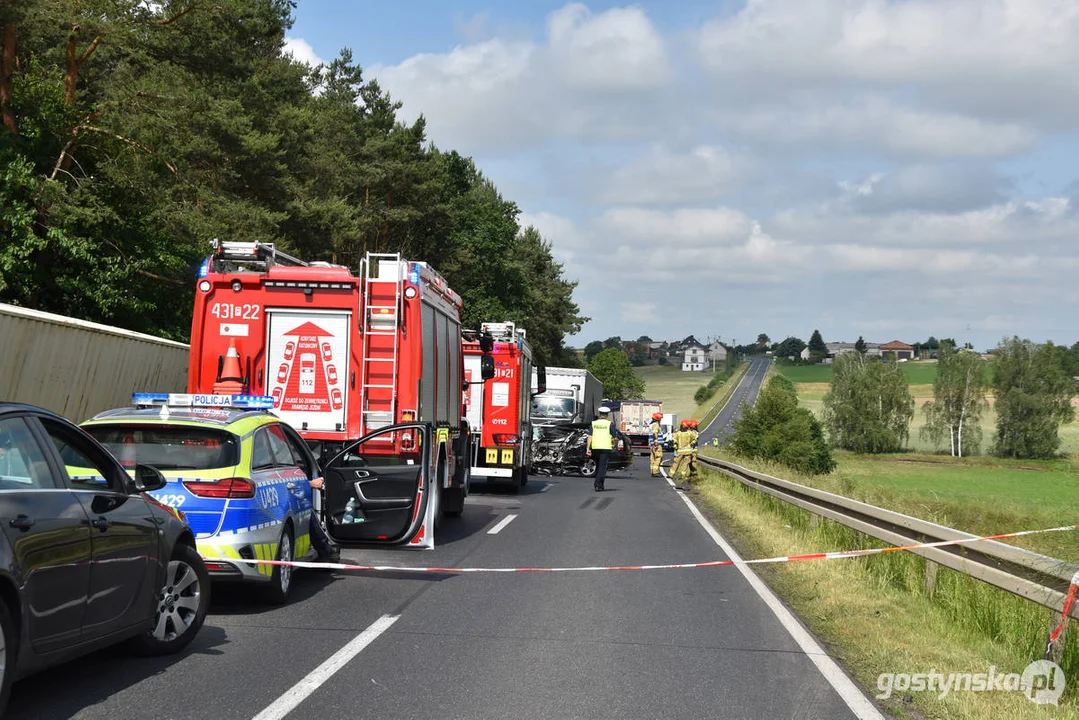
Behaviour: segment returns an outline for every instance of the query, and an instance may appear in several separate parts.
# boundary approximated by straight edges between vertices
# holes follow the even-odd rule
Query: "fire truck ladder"
[[[307,262],[276,249],[274,244],[255,241],[248,242],[238,241],[222,241],[215,238],[211,243],[214,249],[213,258],[235,263],[254,262],[266,263],[267,267],[271,265],[308,266]]]
[[[363,354],[361,368],[361,385],[363,396],[363,434],[394,423],[397,417],[396,394],[400,337],[398,332],[401,306],[401,258],[399,253],[367,253],[364,262],[364,279]]]

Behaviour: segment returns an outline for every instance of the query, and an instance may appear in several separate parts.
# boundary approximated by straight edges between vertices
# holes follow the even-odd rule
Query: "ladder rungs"
[[[362,387],[365,389],[393,389],[395,386],[391,384],[390,385],[382,384],[366,384]]]
[[[365,334],[369,335],[390,336],[394,336],[398,333],[394,332],[367,330]]]
[[[395,359],[391,358],[367,358],[365,362],[395,362]]]

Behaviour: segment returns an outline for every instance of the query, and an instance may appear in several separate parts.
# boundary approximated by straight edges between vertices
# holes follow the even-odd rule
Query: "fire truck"
[[[323,262],[306,262],[278,250],[270,243],[212,241],[213,252],[200,268],[192,323],[188,392],[225,395],[248,394],[273,397],[273,412],[294,427],[313,450],[325,483],[322,512],[330,535],[341,544],[402,544],[429,548],[434,546],[434,533],[443,515],[459,516],[468,493],[471,437],[464,414],[464,367],[460,315],[463,301],[427,263],[403,260],[398,253],[367,253],[357,275],[346,267]],[[481,369],[481,377],[493,377],[493,358],[487,357]]]
[[[466,415],[472,436],[471,474],[473,484],[483,483],[504,486],[516,494],[526,482],[531,460],[531,397],[545,390],[545,370],[542,365],[535,368],[539,386],[537,392],[531,389],[534,363],[532,351],[526,340],[526,331],[515,327],[513,322],[482,323],[479,333],[466,331],[464,345],[466,378],[470,380],[466,402]],[[481,378],[483,357],[493,356],[494,378],[487,382]]]

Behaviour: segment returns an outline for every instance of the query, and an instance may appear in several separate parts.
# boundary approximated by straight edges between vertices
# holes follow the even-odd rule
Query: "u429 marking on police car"
[[[170,507],[178,507],[184,504],[186,499],[185,496],[176,494],[161,494],[157,495],[152,495],[153,498],[159,502]]]
[[[257,492],[257,497],[259,505],[266,507],[275,507],[280,505],[280,499],[277,487],[260,487]]]

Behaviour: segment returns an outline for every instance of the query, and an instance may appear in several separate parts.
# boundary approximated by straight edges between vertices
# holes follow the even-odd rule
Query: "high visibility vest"
[[[594,450],[611,450],[613,445],[611,429],[611,422],[608,420],[598,419],[592,422],[592,439],[591,448]]]
[[[661,425],[657,422],[653,422],[650,426],[650,444],[657,444],[660,442],[660,438],[662,431]]]

